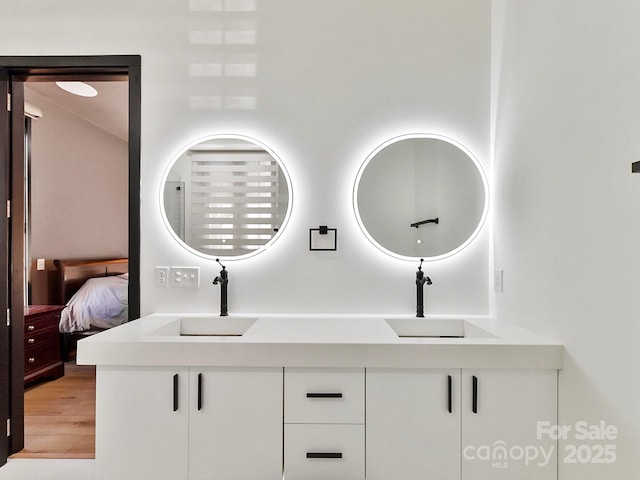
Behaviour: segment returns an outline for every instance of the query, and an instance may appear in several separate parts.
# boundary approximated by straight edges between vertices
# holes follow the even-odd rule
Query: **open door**
[[[7,455],[22,448],[24,440],[23,422],[12,422],[14,416],[24,417],[23,402],[13,403],[12,398],[24,395],[24,383],[18,380],[23,374],[24,365],[23,324],[23,295],[22,291],[24,215],[11,215],[11,209],[22,213],[24,206],[24,137],[25,132],[24,109],[24,86],[22,82],[13,82],[8,71],[0,71],[3,94],[6,100],[2,123],[3,143],[2,165],[3,171],[2,202],[6,207],[6,214],[2,216],[2,257],[0,267],[4,274],[1,302],[2,312],[6,312],[6,318],[2,330],[2,361],[3,365],[1,378],[2,406],[3,441],[7,446],[3,449],[0,461],[5,464]]]
[[[24,82],[31,76],[67,76],[104,74],[109,75],[118,74],[127,75],[129,82],[129,314],[131,320],[139,318],[140,312],[140,102],[140,56],[123,56],[71,57],[60,56],[44,57],[0,57],[0,100],[4,108],[0,108],[0,234],[0,313],[2,320],[0,324],[0,466],[6,463],[8,456],[24,448],[24,275],[25,189],[25,151]],[[6,202],[8,211],[11,200],[11,215],[5,215],[3,210]]]
[[[0,68],[4,109],[0,123],[2,135],[2,160],[3,178],[1,190],[3,208],[6,204],[6,215],[3,211],[0,231],[2,254],[0,261],[0,270],[3,274],[0,299],[3,316],[0,344],[2,371],[0,375],[0,391],[2,415],[2,451],[0,455],[1,464],[6,463],[7,456],[23,448],[24,440],[23,422],[14,419],[24,417],[24,401],[14,402],[14,398],[22,398],[24,394],[24,384],[21,380],[24,375],[24,350],[23,337],[24,323],[23,280],[23,269],[24,201],[24,139],[25,131],[24,108],[24,83],[14,80],[9,71]]]

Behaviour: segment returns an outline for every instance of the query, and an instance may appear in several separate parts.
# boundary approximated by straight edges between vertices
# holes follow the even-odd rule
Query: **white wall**
[[[351,208],[351,189],[359,165],[377,145],[396,135],[419,131],[447,135],[466,145],[485,165],[488,160],[490,53],[490,1],[411,0],[400,2],[384,0],[223,0],[156,0],[87,2],[27,0],[0,5],[0,55],[138,54],[142,55],[142,311],[218,311],[219,289],[210,284],[220,268],[212,261],[193,256],[177,246],[166,231],[159,212],[159,182],[173,155],[194,138],[217,133],[236,133],[252,136],[272,148],[288,168],[295,192],[292,216],[286,231],[268,252],[243,261],[228,262],[230,312],[415,312],[414,275],[418,262],[403,262],[385,256],[363,238]],[[434,283],[426,292],[427,313],[489,313],[488,278],[489,228],[459,256],[425,266]],[[152,278],[154,265],[196,265],[201,267],[201,288],[197,290],[157,289]],[[308,230],[322,224],[338,228],[338,251],[333,253],[308,251]]]
[[[507,319],[556,338],[565,345],[564,367],[559,376],[559,422],[571,426],[581,420],[593,425],[603,421],[618,428],[617,440],[579,441],[572,432],[560,446],[560,480],[637,480],[640,474],[640,384],[636,370],[640,364],[640,294],[640,174],[631,174],[630,164],[640,158],[640,3],[636,0],[575,0],[513,1],[494,1],[494,102],[496,106],[495,145],[495,266],[504,269],[504,292],[497,297],[498,318]],[[567,463],[565,449],[570,444],[587,446],[610,444],[616,446],[617,460],[613,464]]]
[[[97,258],[128,256],[128,148],[126,142],[78,117],[27,88],[26,99],[43,110],[43,118],[32,121],[31,162],[31,255],[33,259],[38,258],[52,259]]]

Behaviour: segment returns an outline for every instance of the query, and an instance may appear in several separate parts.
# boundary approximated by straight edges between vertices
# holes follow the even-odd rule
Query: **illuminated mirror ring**
[[[481,164],[471,151],[457,141],[441,135],[422,133],[402,135],[392,138],[381,144],[367,157],[357,173],[353,189],[353,207],[358,224],[366,237],[372,244],[385,253],[398,259],[414,261],[422,257],[427,261],[434,261],[452,256],[466,247],[477,237],[485,222],[489,208],[489,188],[487,178]]]
[[[284,165],[272,149],[251,137],[233,134],[220,134],[197,139],[183,148],[172,159],[161,178],[160,203],[163,220],[172,236],[182,247],[199,256],[209,259],[239,260],[251,257],[270,247],[280,237],[291,215],[293,195],[290,177]]]

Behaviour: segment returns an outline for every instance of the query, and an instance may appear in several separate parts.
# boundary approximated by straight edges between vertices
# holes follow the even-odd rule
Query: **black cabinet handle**
[[[342,453],[340,452],[307,452],[306,454],[306,458],[309,459],[342,459]]]
[[[344,394],[340,393],[307,393],[306,396],[308,398],[342,398]]]
[[[178,374],[174,374],[173,379],[173,410],[175,413],[178,409]]]
[[[452,414],[452,376],[448,374],[448,381],[447,379],[448,389],[448,412]]]
[[[197,409],[199,412],[202,408],[202,373],[198,373],[197,388]]]
[[[472,410],[474,414],[478,414],[478,380],[476,376],[472,376],[472,388],[473,392],[472,401]]]

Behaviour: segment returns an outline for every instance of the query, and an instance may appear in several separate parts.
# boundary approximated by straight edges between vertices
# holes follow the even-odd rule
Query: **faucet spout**
[[[416,317],[424,318],[424,284],[431,285],[432,283],[430,277],[424,275],[424,273],[422,270],[422,264],[425,259],[420,259],[420,264],[416,273],[417,302],[417,310]]]
[[[227,298],[228,288],[228,272],[225,266],[221,264],[218,258],[215,262],[219,263],[222,269],[219,273],[219,275],[214,278],[213,283],[215,285],[220,285],[221,289],[220,302],[220,316],[228,316],[228,302]]]

